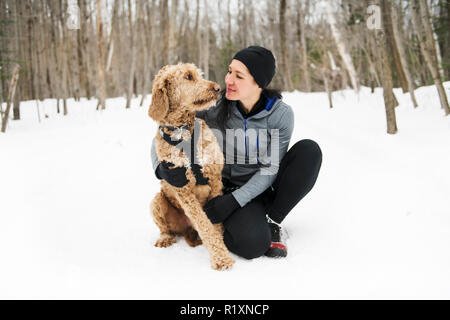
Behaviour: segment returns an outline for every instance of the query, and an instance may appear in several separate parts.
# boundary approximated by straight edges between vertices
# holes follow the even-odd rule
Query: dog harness
[[[198,140],[199,134],[195,134],[195,132],[201,132],[201,123],[196,119],[194,119],[194,139],[190,138],[190,139],[186,141],[182,139],[182,135],[183,131],[189,131],[190,125],[186,125],[178,127],[174,126],[164,125],[159,125],[159,131],[161,136],[165,141],[171,145],[176,147],[185,152],[190,159],[190,167],[195,176],[197,185],[204,185],[208,184],[209,178],[204,177],[201,171],[201,166],[195,162],[196,147]],[[172,136],[164,132],[163,127],[171,131],[175,132],[175,136]]]

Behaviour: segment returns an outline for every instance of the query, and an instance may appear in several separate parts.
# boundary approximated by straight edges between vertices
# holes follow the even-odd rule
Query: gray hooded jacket
[[[242,207],[271,186],[275,179],[279,168],[279,163],[287,152],[294,126],[294,114],[292,108],[279,98],[268,99],[265,109],[245,119],[239,110],[235,102],[231,103],[232,110],[230,118],[225,125],[226,133],[220,131],[216,121],[220,103],[205,111],[197,112],[196,116],[204,120],[213,131],[224,153],[225,161],[221,177],[240,187],[231,193]],[[159,163],[156,154],[154,139],[151,152],[153,168],[155,171]]]

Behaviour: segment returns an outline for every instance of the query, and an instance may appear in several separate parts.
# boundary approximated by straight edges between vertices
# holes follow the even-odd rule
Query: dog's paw
[[[191,247],[195,247],[203,244],[202,240],[196,240],[194,241],[186,241],[189,246]]]
[[[213,269],[221,271],[226,270],[231,268],[235,262],[236,261],[232,258],[228,256],[224,256],[226,257],[222,257],[214,259],[213,259],[211,264]]]
[[[200,239],[199,239],[197,231],[191,227],[187,229],[184,234],[184,237],[189,246],[194,247],[195,247],[202,244],[202,240]]]
[[[161,238],[157,240],[154,246],[162,248],[171,246],[172,244],[176,242],[176,238],[174,237],[161,237]]]

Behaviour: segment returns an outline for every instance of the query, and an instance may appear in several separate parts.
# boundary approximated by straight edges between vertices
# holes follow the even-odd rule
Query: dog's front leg
[[[209,200],[218,196],[224,195],[223,194],[223,184],[221,180],[220,179],[216,179],[214,180],[213,180],[209,183],[211,187],[211,190],[208,201]]]
[[[181,190],[177,194],[177,199],[183,208],[185,214],[190,220],[192,224],[197,231],[201,239],[209,252],[211,256],[211,265],[213,269],[219,270],[223,270],[231,268],[235,261],[230,255],[223,241],[223,236],[211,222],[206,215],[196,197],[189,192],[189,190]]]

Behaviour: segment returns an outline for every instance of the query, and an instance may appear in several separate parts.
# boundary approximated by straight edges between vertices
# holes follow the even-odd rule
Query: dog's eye
[[[193,80],[193,78],[192,74],[188,73],[190,74],[188,74],[184,77],[188,80]]]

